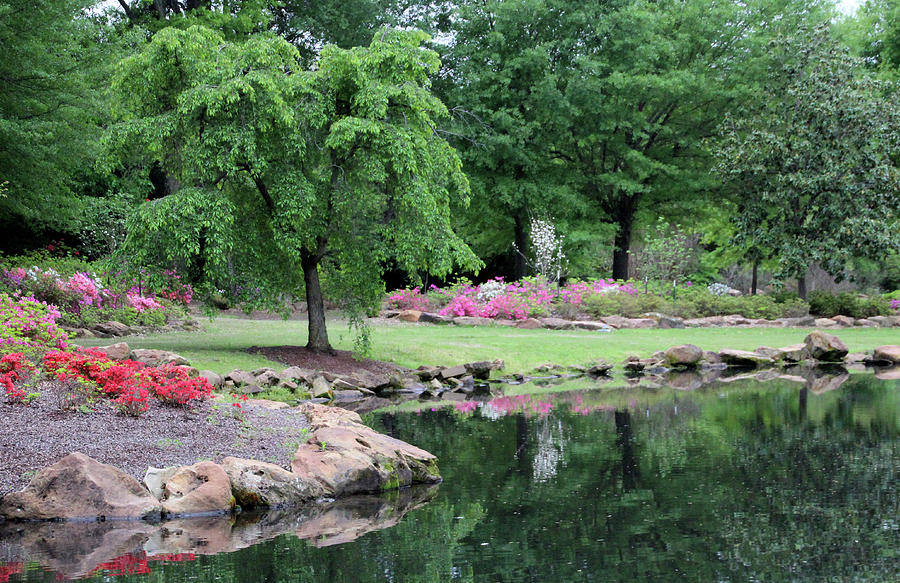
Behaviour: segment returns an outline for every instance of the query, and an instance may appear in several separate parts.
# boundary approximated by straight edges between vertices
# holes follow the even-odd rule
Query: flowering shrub
[[[712,294],[716,296],[720,296],[727,295],[731,289],[728,285],[720,283],[712,283],[707,286],[707,290]]]
[[[23,350],[23,348],[39,349],[52,348],[65,348],[67,337],[64,331],[57,326],[56,321],[61,315],[56,307],[39,301],[32,297],[21,297],[0,293],[0,354]]]
[[[76,351],[53,351],[46,354],[43,360],[44,368],[59,380],[77,378],[94,383],[124,414],[136,416],[148,410],[151,396],[166,405],[184,405],[209,398],[213,388],[204,377],[190,378],[185,368],[169,365],[153,367],[132,360],[112,361],[101,351],[89,349],[81,349]]]
[[[900,299],[893,299],[895,300],[891,300],[890,305],[891,309],[896,310],[900,310]]]
[[[23,382],[34,374],[36,370],[35,365],[30,361],[26,359],[22,353],[11,353],[3,356],[0,360],[0,386],[2,386],[10,402],[15,403],[23,403],[27,404],[28,393],[20,387]]]
[[[77,271],[66,277],[51,268],[45,269],[35,266],[27,269],[20,267],[0,270],[0,290],[5,289],[21,295],[29,295],[47,304],[56,306],[60,312],[60,317],[67,325],[80,326],[89,326],[100,321],[117,320],[127,324],[162,325],[166,320],[166,307],[156,297],[184,305],[192,299],[193,293],[191,286],[180,282],[180,277],[174,271],[166,272],[163,286],[158,296],[148,292],[144,282],[134,283],[129,289],[122,291],[105,286],[99,277],[87,271]]]
[[[420,288],[416,287],[412,289],[397,290],[387,298],[387,304],[389,308],[404,310],[409,309],[423,311],[429,308],[429,301],[427,296],[420,293]]]

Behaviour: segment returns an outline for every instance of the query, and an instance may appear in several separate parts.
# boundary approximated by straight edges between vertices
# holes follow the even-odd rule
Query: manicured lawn
[[[619,362],[630,354],[646,356],[675,344],[692,343],[706,350],[729,348],[752,350],[761,345],[779,347],[802,342],[810,330],[793,328],[697,328],[674,330],[623,330],[607,333],[580,331],[522,330],[503,326],[475,327],[440,326],[394,322],[374,327],[372,357],[413,368],[423,364],[451,365],[471,361],[503,358],[507,372],[526,372],[543,363],[582,364],[597,359]],[[198,368],[224,373],[236,368],[251,369],[263,366],[283,367],[264,358],[246,353],[243,349],[252,346],[304,345],[306,340],[306,321],[256,320],[221,317],[213,321],[201,320],[206,331],[124,338],[132,348],[156,348],[174,351],[182,355]],[[900,329],[852,328],[829,331],[840,337],[852,351],[866,351],[879,345],[900,343]],[[353,338],[344,321],[329,320],[329,334],[333,345],[338,349],[351,350]],[[85,339],[83,345],[103,345],[117,341],[108,339]]]

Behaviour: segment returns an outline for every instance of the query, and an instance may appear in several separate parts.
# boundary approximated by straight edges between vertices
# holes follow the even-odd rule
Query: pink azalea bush
[[[411,310],[416,310],[423,311],[429,308],[429,300],[427,296],[421,293],[419,286],[411,289],[398,290],[389,295],[387,299],[387,304],[390,309]]]
[[[900,299],[893,299],[895,300],[891,300],[890,307],[891,305],[891,309],[898,310],[900,310]]]
[[[531,278],[509,283],[504,282],[502,278],[496,278],[479,286],[464,282],[450,288],[441,289],[432,286],[428,294],[438,304],[444,304],[439,314],[453,317],[472,316],[496,319],[522,320],[531,317],[548,315],[555,306],[562,304],[581,306],[586,298],[594,294],[623,293],[634,295],[637,291],[632,284],[606,280],[596,280],[588,282],[574,282],[558,287],[538,278]],[[401,291],[388,298],[388,304],[397,303],[391,298],[400,298]]]

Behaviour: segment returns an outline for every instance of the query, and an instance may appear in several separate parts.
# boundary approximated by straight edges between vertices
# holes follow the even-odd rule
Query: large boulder
[[[418,310],[404,310],[399,313],[398,318],[403,321],[407,322],[414,323],[419,321],[422,314],[422,312]]]
[[[124,360],[128,358],[131,352],[131,350],[128,344],[124,342],[121,342],[110,345],[101,347],[96,347],[95,350],[102,352],[111,360]]]
[[[525,318],[527,319],[520,320],[515,323],[515,327],[522,329],[538,329],[542,328],[542,324],[538,319],[534,318]]]
[[[162,499],[163,511],[168,515],[196,515],[227,512],[234,508],[235,503],[229,478],[221,466],[212,462],[207,461],[188,466],[181,467],[166,479],[162,487]]]
[[[555,330],[570,330],[576,328],[572,321],[559,318],[549,317],[544,318],[538,318],[544,328]]]
[[[849,351],[846,345],[836,336],[824,332],[820,330],[814,330],[803,340],[810,357],[817,360],[827,362],[840,362],[847,355]]]
[[[444,325],[453,323],[453,318],[451,317],[433,313],[423,312],[419,318],[419,322],[435,324],[444,324]]]
[[[226,457],[222,462],[222,467],[230,480],[232,492],[238,504],[245,508],[262,506],[273,507],[296,504],[316,499],[325,495],[325,490],[318,481],[306,479],[274,464],[254,460],[231,457]]]
[[[875,361],[882,362],[889,362],[893,364],[900,364],[900,345],[884,345],[875,348],[873,356]]]
[[[6,495],[0,502],[0,516],[13,520],[90,519],[137,519],[158,517],[161,510],[160,503],[135,479],[118,468],[102,463],[80,452],[73,452],[54,464],[40,471],[23,490]]]
[[[316,481],[324,487],[327,493],[336,496],[388,490],[419,483],[434,483],[440,481],[435,456],[421,449],[404,442],[379,433],[361,424],[349,423],[337,425],[326,425],[316,430],[307,442],[299,447],[292,460],[292,471],[305,481]]]
[[[175,353],[167,351],[154,349],[134,349],[131,353],[131,359],[140,362],[153,366],[159,366],[167,364],[178,365],[187,365],[188,361],[183,357]]]
[[[494,320],[490,318],[465,316],[461,316],[453,318],[453,322],[458,325],[465,326],[483,326],[496,324]]]
[[[109,321],[97,324],[93,327],[100,333],[112,336],[125,336],[131,333],[131,329],[126,325],[117,321]]]
[[[590,321],[573,321],[573,326],[577,329],[600,332],[610,332],[614,329],[611,326],[602,322]]]
[[[781,360],[788,362],[800,362],[805,360],[810,357],[805,344],[795,344],[778,349],[781,353]]]
[[[671,347],[665,351],[666,358],[669,364],[674,367],[696,367],[699,363],[703,356],[703,350],[695,345],[689,344],[684,344]]]

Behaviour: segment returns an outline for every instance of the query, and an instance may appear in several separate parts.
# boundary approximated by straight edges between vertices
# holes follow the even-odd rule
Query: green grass
[[[643,357],[677,344],[692,343],[706,350],[729,348],[752,350],[761,345],[777,347],[802,342],[810,329],[784,328],[697,328],[658,330],[621,330],[608,333],[581,331],[521,330],[504,326],[466,327],[393,323],[374,327],[372,357],[412,368],[423,364],[450,365],[479,360],[504,359],[507,372],[525,372],[547,362],[564,365],[581,364],[598,359],[619,362],[631,353]],[[304,345],[306,341],[306,321],[256,320],[221,317],[212,321],[202,320],[205,331],[123,338],[133,348],[155,348],[174,351],[188,359],[194,367],[225,373],[237,368],[248,370],[264,366],[284,368],[281,364],[244,352],[250,346]],[[846,343],[851,351],[866,351],[880,345],[897,343],[900,334],[896,328],[850,328],[830,331]],[[329,320],[329,334],[333,345],[338,349],[351,350],[353,338],[344,321]],[[105,339],[83,339],[83,345],[105,345],[119,340]]]

